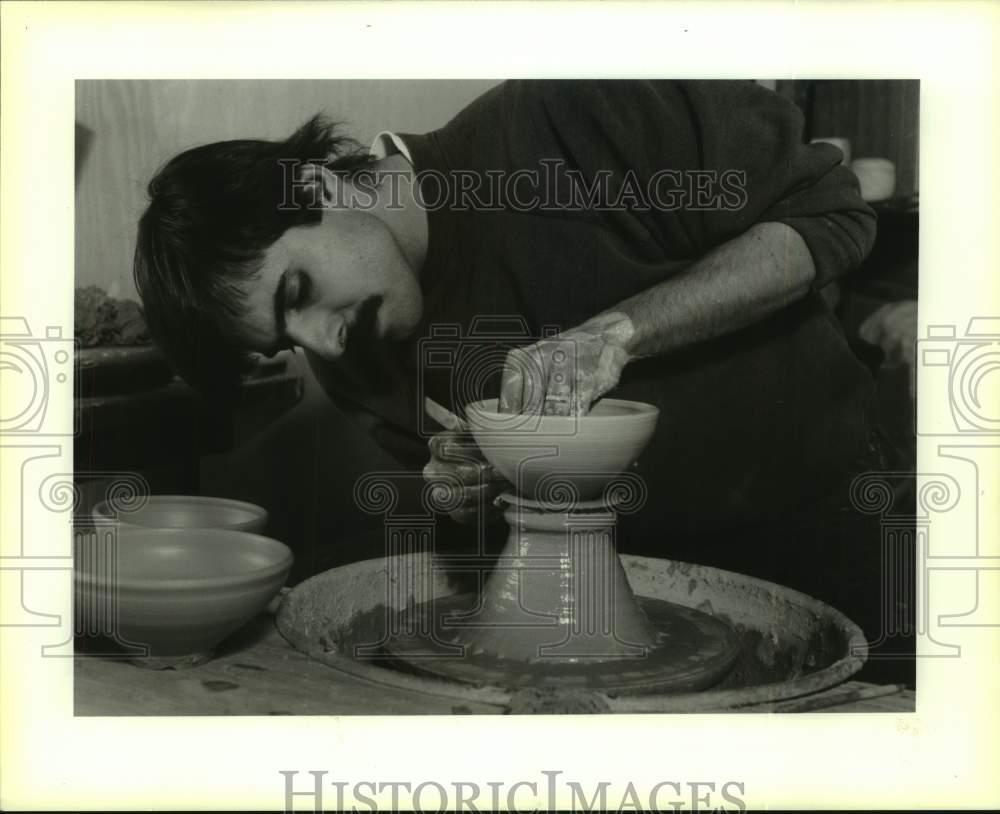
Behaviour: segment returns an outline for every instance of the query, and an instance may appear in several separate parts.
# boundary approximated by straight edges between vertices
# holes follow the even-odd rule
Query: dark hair
[[[139,222],[133,272],[151,334],[179,374],[194,387],[217,396],[232,395],[240,375],[251,366],[252,357],[227,338],[227,327],[246,312],[243,287],[258,274],[264,252],[290,228],[317,223],[322,219],[318,201],[303,201],[303,189],[293,182],[304,164],[319,164],[336,173],[350,176],[375,160],[354,140],[338,134],[336,125],[317,114],[285,141],[237,140],[209,144],[180,153],[159,170],[147,187],[151,202]]]

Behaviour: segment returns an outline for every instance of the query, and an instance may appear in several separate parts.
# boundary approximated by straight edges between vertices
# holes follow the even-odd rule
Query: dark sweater
[[[548,326],[566,330],[677,273],[710,250],[759,222],[780,221],[799,231],[811,251],[817,272],[814,290],[802,300],[753,326],[685,350],[628,365],[614,396],[656,403],[662,410],[657,432],[639,464],[651,494],[639,525],[651,539],[668,526],[676,534],[700,535],[768,521],[843,488],[846,477],[870,463],[872,382],[848,348],[838,324],[817,292],[822,286],[858,265],[872,246],[876,220],[833,146],[802,144],[800,111],[784,99],[749,82],[526,81],[505,83],[476,100],[439,131],[404,137],[428,198],[438,196],[441,175],[425,181],[428,172],[543,170],[539,159],[553,159],[588,182],[610,169],[611,202],[630,169],[640,191],[664,169],[661,203],[673,185],[683,189],[693,171],[737,171],[741,190],[709,186],[729,208],[687,205],[643,209],[641,199],[628,209],[554,208],[517,211],[506,200],[502,211],[429,211],[429,246],[421,281],[425,296],[424,321],[413,342],[400,349],[409,380],[390,408],[314,366],[333,400],[367,424],[374,437],[410,469],[427,461],[426,436],[419,425],[423,392],[458,411],[469,399],[496,396],[503,347],[529,339],[468,339],[473,330],[494,334],[508,327],[481,318],[518,315],[534,340]],[[456,340],[431,334],[452,325],[461,333],[465,360],[480,358],[479,368],[461,362],[459,372],[429,361],[430,350],[457,346]],[[518,189],[521,200],[569,193],[562,177],[559,193],[523,183]],[[740,269],[732,269],[732,285],[740,286]]]

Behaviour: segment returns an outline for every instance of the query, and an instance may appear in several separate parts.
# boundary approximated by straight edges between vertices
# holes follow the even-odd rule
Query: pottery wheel
[[[473,611],[479,598],[474,594],[459,594],[419,604],[401,612],[396,634],[382,645],[381,666],[412,670],[419,674],[475,685],[489,684],[513,689],[548,687],[564,689],[588,689],[609,692],[692,692],[713,686],[729,671],[740,651],[735,633],[723,621],[694,609],[646,597],[636,597],[638,604],[656,631],[656,643],[641,655],[609,659],[547,660],[517,661],[471,650],[470,646],[457,644],[461,617]]]

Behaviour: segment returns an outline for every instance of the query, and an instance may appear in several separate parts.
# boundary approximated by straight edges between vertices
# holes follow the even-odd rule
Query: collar
[[[392,155],[399,154],[403,155],[406,160],[413,164],[413,159],[410,151],[406,144],[398,134],[386,130],[378,133],[375,137],[369,151],[375,158],[380,159],[388,157]]]

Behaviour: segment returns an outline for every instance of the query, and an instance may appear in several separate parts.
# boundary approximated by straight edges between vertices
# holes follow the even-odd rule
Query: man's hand
[[[552,415],[583,415],[589,410],[592,403],[617,385],[623,368],[632,358],[626,347],[635,332],[630,319],[622,313],[601,314],[576,328],[530,346],[511,351],[506,358],[499,403],[499,412]]]
[[[434,435],[429,442],[431,458],[423,471],[424,478],[429,482],[443,481],[441,488],[453,489],[451,478],[455,478],[463,485],[460,506],[448,514],[452,519],[464,524],[474,523],[481,510],[498,516],[502,511],[493,506],[494,498],[510,487],[506,480],[486,461],[470,433],[449,430]]]
[[[918,329],[918,318],[917,303],[914,299],[882,305],[859,326],[859,338],[870,344],[881,348],[885,356],[885,364],[890,365],[905,364],[909,371],[910,396],[915,399],[916,371],[915,355]]]

